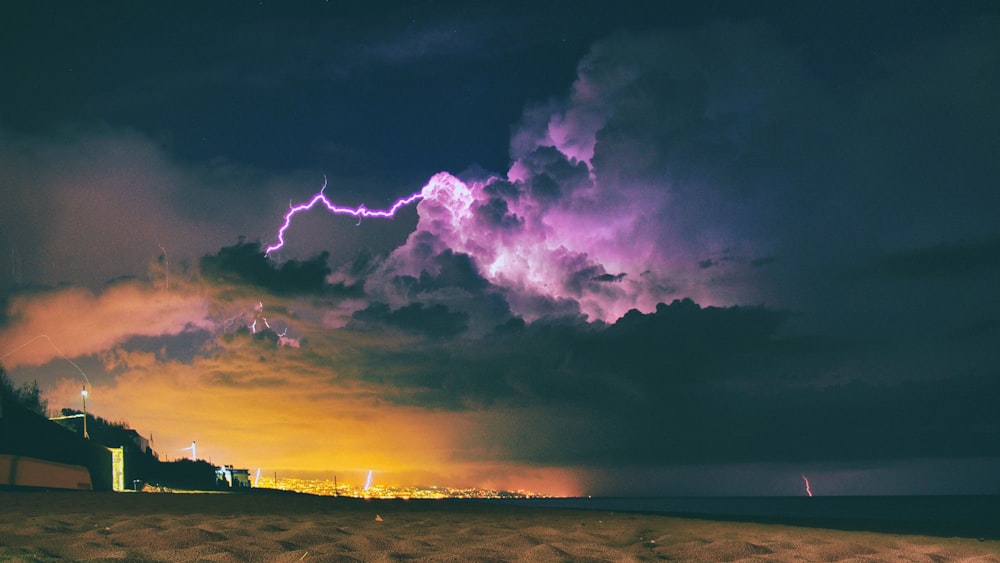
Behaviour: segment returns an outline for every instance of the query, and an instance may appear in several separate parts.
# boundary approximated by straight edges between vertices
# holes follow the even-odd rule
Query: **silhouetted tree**
[[[138,445],[132,439],[132,431],[126,422],[122,421],[113,422],[88,412],[87,416],[88,434],[90,439],[107,447],[119,447],[126,446],[138,449]],[[72,430],[78,428],[82,424],[76,421],[80,419],[58,420],[63,426]],[[60,413],[64,416],[78,416],[84,414],[80,410],[69,408],[63,408]]]
[[[42,398],[40,390],[36,380],[29,384],[24,382],[20,387],[16,387],[8,377],[2,364],[0,364],[0,393],[14,401],[29,410],[46,417],[48,404],[46,399]]]

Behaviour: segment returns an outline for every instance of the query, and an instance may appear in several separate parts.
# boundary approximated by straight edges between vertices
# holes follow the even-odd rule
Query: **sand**
[[[371,501],[292,494],[206,494],[67,492],[0,492],[0,561],[109,560],[146,561],[648,561],[1000,561],[1000,541],[831,530],[771,524],[725,522],[617,512],[501,506],[470,501]]]

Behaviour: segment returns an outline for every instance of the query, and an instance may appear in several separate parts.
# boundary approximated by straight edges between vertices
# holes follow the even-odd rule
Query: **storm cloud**
[[[1000,460],[1000,419],[988,401],[997,395],[997,303],[1000,124],[996,7],[984,5],[729,6],[722,10],[638,2],[621,7],[583,3],[570,13],[552,4],[525,10],[392,6],[376,16],[363,9],[253,7],[234,20],[207,9],[238,32],[215,35],[209,20],[170,10],[163,19],[124,7],[111,19],[100,8],[17,14],[0,55],[15,80],[0,94],[0,359],[16,383],[37,379],[52,407],[76,406],[85,370],[95,412],[156,436],[161,452],[174,452],[194,439],[219,461],[294,471],[383,471],[401,480],[515,488],[529,485],[564,494],[797,494],[802,470],[833,493],[927,492],[954,492],[954,485],[915,478],[930,474],[981,475]],[[267,254],[289,209],[318,192],[348,208],[385,209],[398,197],[420,194],[393,219],[342,217],[317,208],[293,216],[283,247]]]

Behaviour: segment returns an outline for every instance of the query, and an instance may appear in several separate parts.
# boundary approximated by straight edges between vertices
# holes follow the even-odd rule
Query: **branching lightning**
[[[262,320],[264,325],[268,329],[272,329],[267,319],[264,315],[264,307],[262,302],[258,300],[258,306],[255,308],[256,312],[256,317],[253,321],[249,327],[252,333],[256,334],[257,324],[257,320]]]
[[[390,208],[382,210],[370,210],[363,204],[356,208],[342,207],[335,204],[325,196],[324,192],[327,186],[327,179],[325,175],[322,189],[306,203],[295,205],[290,204],[289,211],[285,214],[283,223],[277,233],[277,242],[265,248],[265,255],[281,248],[284,244],[284,234],[290,226],[293,218],[298,213],[312,209],[318,203],[323,203],[329,212],[336,215],[350,215],[358,218],[358,226],[363,218],[381,218],[388,219],[394,217],[398,210],[419,200],[424,197],[421,191],[395,201]]]
[[[300,339],[287,335],[291,327],[286,323],[284,329],[278,332],[276,328],[270,324],[269,320],[265,315],[265,307],[262,301],[258,300],[251,313],[239,313],[230,317],[222,322],[223,331],[227,332],[236,324],[245,325],[250,332],[255,335],[258,333],[258,328],[262,331],[266,329],[273,331],[277,338],[277,342],[280,347],[300,348],[301,343]]]

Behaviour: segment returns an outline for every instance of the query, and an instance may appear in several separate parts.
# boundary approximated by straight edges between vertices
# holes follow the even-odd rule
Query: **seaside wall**
[[[93,488],[89,471],[85,466],[64,464],[27,457],[4,454],[0,454],[0,486],[51,488],[79,490],[92,490]]]
[[[95,443],[45,418],[22,407],[11,400],[0,397],[0,454],[33,458],[61,464],[84,466],[89,471],[93,490],[112,490],[112,460],[110,451],[103,446]]]

